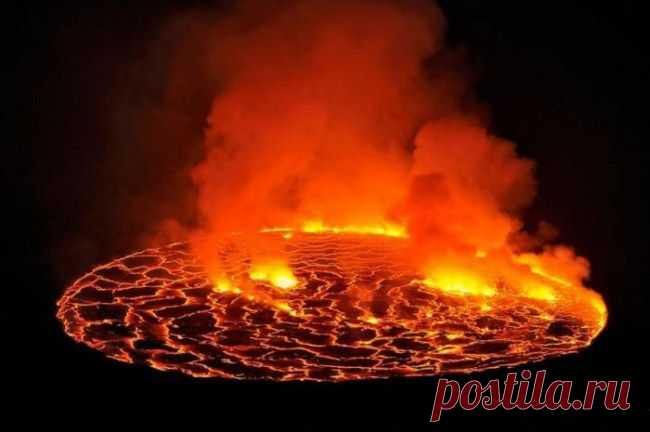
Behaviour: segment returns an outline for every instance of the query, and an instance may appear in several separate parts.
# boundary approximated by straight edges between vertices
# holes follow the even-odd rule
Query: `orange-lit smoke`
[[[534,196],[533,162],[519,157],[512,143],[489,134],[482,110],[470,95],[471,83],[461,54],[444,47],[445,20],[438,8],[426,1],[322,1],[240,1],[228,17],[219,19],[207,33],[211,65],[219,86],[212,107],[205,136],[205,158],[191,173],[199,191],[198,202],[202,222],[194,237],[197,253],[209,264],[215,240],[230,232],[246,232],[275,227],[334,227],[343,233],[348,226],[370,233],[398,232],[410,237],[410,257],[438,286],[445,277],[450,287],[481,293],[487,278],[492,282],[505,278],[529,287],[530,296],[552,301],[556,294],[544,290],[549,284],[559,291],[568,283],[579,287],[588,273],[588,263],[565,247],[548,247],[542,254],[522,253],[511,244],[523,226],[518,216]],[[454,282],[458,272],[475,282]]]
[[[438,10],[417,1],[399,6],[392,2],[355,1],[351,2],[283,2],[282,6],[257,8],[264,2],[244,2],[219,38],[214,54],[224,85],[215,99],[206,136],[207,157],[195,170],[194,177],[200,190],[199,204],[209,233],[272,226],[298,226],[309,220],[319,220],[331,225],[359,225],[378,224],[394,218],[391,213],[404,196],[408,186],[411,167],[409,144],[426,118],[446,112],[455,101],[447,82],[431,82],[422,67],[423,60],[439,51],[444,23]]]

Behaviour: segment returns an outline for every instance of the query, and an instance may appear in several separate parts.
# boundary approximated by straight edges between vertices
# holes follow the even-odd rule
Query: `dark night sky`
[[[3,358],[11,364],[10,381],[15,381],[19,408],[40,412],[46,406],[66,413],[79,403],[89,417],[109,412],[112,421],[132,403],[140,407],[144,418],[199,416],[217,431],[220,421],[255,418],[290,425],[345,421],[376,422],[397,431],[400,424],[426,427],[436,379],[337,385],[223,383],[194,380],[115,363],[66,339],[54,318],[54,304],[64,285],[93,263],[126,252],[155,216],[177,216],[177,207],[161,205],[167,192],[187,187],[180,167],[192,165],[200,156],[200,150],[152,155],[152,146],[137,145],[149,141],[198,140],[210,102],[210,81],[186,89],[185,96],[168,99],[141,68],[156,63],[164,71],[164,53],[148,50],[161,24],[175,13],[202,2],[123,2],[15,4],[7,38],[14,45],[18,80],[9,95],[17,97],[9,112],[17,138],[5,140],[4,169],[9,178],[13,219],[6,229],[15,248],[7,249],[17,261],[10,270],[10,295],[15,299],[1,323],[15,347]],[[580,419],[593,426],[649,414],[646,363],[639,353],[647,348],[647,205],[641,187],[646,160],[647,100],[642,95],[648,72],[641,2],[506,2],[450,0],[440,2],[449,20],[449,40],[466,48],[479,76],[477,88],[481,100],[491,107],[494,131],[517,143],[520,154],[537,160],[538,197],[527,215],[530,221],[548,220],[560,229],[562,241],[573,245],[593,263],[591,285],[604,295],[611,311],[609,327],[584,354],[543,363],[551,375],[585,381],[587,377],[632,379],[633,409],[627,413],[465,413],[457,411],[447,415],[446,426],[472,421],[523,426],[552,422],[574,424]],[[115,124],[125,120],[113,111],[115,106],[131,105],[135,112],[148,109],[156,101],[173,106],[173,115],[150,116],[151,130],[121,142]],[[139,205],[146,216],[120,220],[124,208]],[[153,132],[158,121],[176,124],[172,137]],[[476,375],[483,382],[505,374],[498,371]],[[153,157],[163,162],[154,168],[145,163]],[[140,182],[130,182],[134,172],[141,173]],[[173,404],[181,407],[177,413],[169,410]]]

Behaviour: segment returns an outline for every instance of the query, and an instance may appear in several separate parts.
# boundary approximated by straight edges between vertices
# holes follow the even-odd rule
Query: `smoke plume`
[[[544,224],[536,235],[522,232],[521,213],[535,196],[534,162],[518,156],[513,143],[490,134],[486,110],[472,95],[473,76],[461,50],[445,47],[445,18],[433,3],[418,0],[394,1],[353,0],[344,2],[296,0],[278,2],[240,1],[218,14],[191,14],[178,21],[177,34],[203,56],[200,76],[216,88],[204,136],[204,157],[189,173],[197,190],[198,225],[189,233],[197,255],[211,268],[215,241],[232,232],[253,232],[262,228],[303,226],[309,221],[328,226],[400,226],[409,237],[409,257],[426,275],[459,267],[492,280],[505,276],[514,282],[551,273],[558,284],[581,284],[589,272],[588,262],[567,247],[545,245],[553,230]]]

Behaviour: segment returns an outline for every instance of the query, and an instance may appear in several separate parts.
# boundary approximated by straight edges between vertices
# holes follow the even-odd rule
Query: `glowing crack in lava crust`
[[[213,281],[185,242],[144,250],[97,267],[70,286],[59,301],[58,317],[71,337],[122,362],[145,364],[157,369],[177,371],[196,377],[215,377],[245,379],[334,381],[468,372],[532,362],[571,353],[589,345],[605,324],[606,310],[599,296],[587,290],[573,298],[556,289],[554,295],[540,295],[538,291],[525,291],[499,280],[477,289],[471,278],[450,276],[433,280],[411,269],[399,256],[407,241],[398,236],[326,232],[315,233],[270,230],[252,235],[282,250],[287,261],[285,279],[252,268],[250,236],[234,235],[215,247],[225,276]],[[549,286],[562,286],[549,278]]]

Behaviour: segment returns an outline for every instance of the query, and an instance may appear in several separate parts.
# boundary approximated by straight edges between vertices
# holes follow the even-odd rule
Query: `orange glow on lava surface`
[[[289,230],[266,230],[253,236],[234,235],[214,247],[221,267],[220,276],[210,275],[184,242],[138,252],[97,267],[71,285],[60,299],[58,317],[71,337],[117,360],[148,365],[156,369],[178,371],[192,376],[247,379],[336,381],[467,372],[527,363],[574,352],[589,345],[606,323],[606,309],[599,295],[585,288],[563,284],[530,269],[524,278],[521,269],[484,273],[481,265],[491,257],[476,257],[474,266],[456,267],[449,263],[431,266],[428,274],[416,270],[404,258],[408,242],[399,236],[344,233],[294,231],[290,239],[284,235]],[[260,241],[281,251],[286,260],[257,264],[252,258]]]

